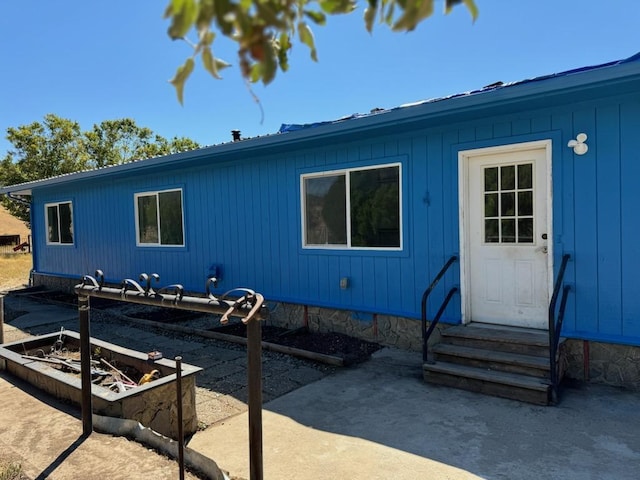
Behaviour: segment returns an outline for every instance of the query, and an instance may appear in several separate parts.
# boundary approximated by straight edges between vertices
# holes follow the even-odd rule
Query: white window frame
[[[140,192],[134,194],[135,223],[136,235],[136,245],[143,247],[152,247],[179,248],[185,246],[185,227],[184,204],[184,197],[182,188],[174,188],[170,189]],[[159,194],[163,193],[176,192],[180,192],[181,201],[182,243],[180,244],[165,244],[161,243],[160,217],[159,198]],[[158,242],[154,243],[145,243],[141,242],[139,217],[138,200],[141,197],[150,197],[155,195],[156,203],[156,223],[158,231]]]
[[[70,200],[64,201],[47,203],[44,205],[45,209],[45,225],[46,245],[58,245],[73,246],[75,243],[75,237],[73,216],[73,202]],[[72,238],[72,242],[62,242],[62,231],[60,221],[60,205],[65,205],[69,205],[71,221],[70,229]],[[49,217],[48,212],[50,207],[55,207],[57,210],[57,220],[58,224],[56,225],[58,232],[58,241],[51,241],[49,233]]]
[[[403,180],[402,165],[399,161],[390,163],[379,164],[317,172],[304,173],[300,175],[301,222],[301,237],[303,249],[346,250],[383,251],[402,251],[404,242],[403,239],[404,226],[403,207]],[[398,167],[398,172],[399,186],[398,191],[399,213],[399,246],[395,247],[372,247],[352,246],[351,221],[350,180],[350,173],[360,171],[390,168],[391,167]],[[339,175],[345,175],[346,209],[346,226],[347,244],[306,244],[306,213],[305,180],[312,178],[318,178]]]

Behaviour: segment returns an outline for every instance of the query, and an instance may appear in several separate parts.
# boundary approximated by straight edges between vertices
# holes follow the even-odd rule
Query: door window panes
[[[483,169],[484,185],[484,243],[525,244],[532,244],[534,240],[534,214],[533,163],[524,163],[497,167],[487,167]]]

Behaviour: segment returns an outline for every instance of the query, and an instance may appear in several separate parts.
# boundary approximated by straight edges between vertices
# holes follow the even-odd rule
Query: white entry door
[[[550,160],[549,143],[527,144],[461,153],[462,180],[461,185],[462,204],[461,216],[463,264],[463,316],[466,322],[473,321],[534,328],[547,328],[547,315],[551,285],[549,276],[551,255],[550,206],[551,202],[549,168]]]

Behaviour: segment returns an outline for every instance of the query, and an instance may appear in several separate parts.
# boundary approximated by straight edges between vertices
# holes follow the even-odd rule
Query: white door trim
[[[462,324],[471,322],[470,313],[470,286],[469,233],[465,216],[469,209],[469,159],[476,156],[539,149],[545,149],[547,172],[546,189],[547,205],[547,233],[548,237],[547,272],[547,282],[550,299],[553,291],[553,225],[552,170],[552,141],[549,139],[537,141],[528,142],[458,151],[459,222],[460,240],[460,274],[461,312]]]

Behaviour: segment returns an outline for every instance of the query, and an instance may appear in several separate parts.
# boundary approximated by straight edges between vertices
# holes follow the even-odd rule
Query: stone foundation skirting
[[[331,332],[344,334],[356,338],[384,345],[412,351],[421,351],[422,346],[420,321],[416,319],[331,309],[316,307],[272,302],[268,304],[270,315],[267,321],[270,325],[292,329],[308,326],[309,330],[313,332]]]
[[[573,339],[569,339],[566,343],[566,351],[567,367],[566,376],[573,379],[631,389],[640,392],[640,347]]]
[[[36,287],[41,286],[45,287],[48,289],[60,291],[68,293],[74,293],[74,287],[82,282],[80,277],[76,278],[60,277],[52,275],[46,275],[34,272],[32,274],[32,286]]]

